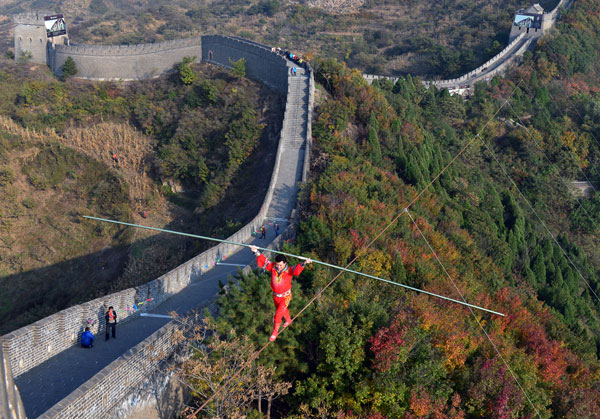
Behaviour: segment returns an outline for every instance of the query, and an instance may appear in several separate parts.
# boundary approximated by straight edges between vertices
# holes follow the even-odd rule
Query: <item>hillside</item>
[[[583,199],[574,196],[568,186],[575,179],[600,184],[600,6],[598,0],[577,0],[552,33],[507,74],[476,85],[469,100],[422,85],[419,77],[408,74],[395,84],[387,80],[367,85],[361,71],[451,75],[494,53],[517,3],[450,0],[423,7],[424,2],[312,1],[302,4],[273,1],[196,3],[93,0],[63,4],[79,12],[72,35],[86,42],[135,42],[168,39],[207,29],[238,34],[312,54],[317,84],[310,180],[302,189],[296,239],[283,249],[505,313],[505,317],[484,313],[385,283],[312,264],[295,280],[289,311],[302,314],[268,346],[263,346],[271,330],[274,310],[268,275],[259,270],[240,276],[238,284],[223,287],[215,324],[190,325],[193,355],[177,371],[193,389],[192,409],[197,408],[259,349],[258,359],[200,414],[213,417],[270,417],[427,418],[595,418],[600,410],[600,192]],[[1,74],[0,192],[12,198],[3,203],[3,242],[11,253],[1,285],[13,312],[3,318],[25,321],[62,304],[63,290],[101,293],[152,278],[200,249],[194,242],[124,230],[77,222],[76,214],[94,212],[218,236],[238,227],[265,185],[247,189],[235,180],[254,178],[272,152],[281,110],[264,89],[217,69],[185,63],[169,78],[125,85],[54,80],[44,69],[6,60]],[[53,221],[32,230],[26,219],[44,220],[36,210],[54,213]],[[104,282],[93,276],[98,265],[121,271]],[[94,253],[84,255],[72,235],[95,245]],[[24,255],[30,263],[52,263],[20,274]],[[8,2],[2,10],[16,12],[23,6]],[[56,272],[69,275],[59,284]],[[24,238],[39,233],[30,244]],[[190,70],[198,79],[189,82]]]
[[[264,349],[256,362],[267,377],[248,378],[205,409],[207,416],[242,413],[257,416],[257,397],[250,397],[252,386],[262,388],[263,400],[278,397],[270,408],[275,417],[428,418],[595,418],[600,410],[600,259],[600,199],[597,191],[584,201],[573,196],[566,185],[574,178],[600,182],[600,119],[598,115],[600,23],[598,1],[577,1],[556,33],[545,39],[528,61],[505,77],[478,86],[468,102],[444,92],[425,88],[413,77],[368,86],[357,71],[328,58],[313,61],[321,88],[313,131],[315,143],[310,184],[303,190],[303,216],[296,242],[284,250],[343,266],[357,270],[505,313],[501,318],[367,278],[345,274],[317,265],[304,271],[295,283],[290,309],[292,316],[307,308],[273,343]],[[239,336],[247,336],[255,351],[263,347],[272,326],[272,302],[265,285],[269,276],[257,271],[242,278],[239,287],[224,288],[217,325],[224,341],[237,342],[231,357],[254,353]],[[222,366],[221,352],[207,353],[189,362],[193,366],[212,359],[215,372],[189,378],[190,385],[220,384],[240,368]],[[248,393],[246,404],[230,396],[244,393]]]
[[[162,1],[93,0],[89,2],[70,0],[54,0],[44,3],[44,7],[65,14],[72,41],[78,43],[131,44],[153,42],[190,36],[194,34],[212,34],[237,35],[312,56],[335,57],[351,66],[373,74],[412,75],[448,78],[462,74],[482,64],[502,49],[507,43],[513,17],[516,10],[529,5],[515,0],[449,0],[438,2],[377,0],[336,2],[332,1],[244,0],[186,2],[182,0]],[[2,17],[33,9],[34,2],[9,2],[0,8],[0,27],[9,28],[8,19]],[[6,50],[13,42],[8,29],[0,43],[0,51]],[[547,10],[553,9],[559,0],[541,0],[540,4]],[[8,22],[2,27],[2,18]]]
[[[0,58],[0,191],[5,198],[0,202],[0,280],[2,289],[0,305],[0,333],[5,333],[74,304],[152,280],[207,248],[211,244],[141,230],[123,229],[82,221],[79,215],[86,214],[224,238],[257,215],[270,177],[249,177],[249,173],[272,167],[282,118],[281,97],[262,86],[206,65],[186,65],[197,78],[185,85],[176,71],[169,77],[146,82],[120,84],[57,80],[45,69]]]

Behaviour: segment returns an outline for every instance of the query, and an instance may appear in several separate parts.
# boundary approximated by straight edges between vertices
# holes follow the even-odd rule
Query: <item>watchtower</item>
[[[522,33],[526,33],[528,38],[538,38],[543,35],[544,9],[537,3],[530,7],[516,12],[509,37],[509,42],[516,38]]]
[[[17,15],[13,18],[14,28],[14,35],[15,57],[17,59],[21,58],[24,54],[31,53],[31,62],[41,64],[46,64],[49,62],[48,57],[48,45],[49,39],[47,34],[46,21],[46,17],[54,15],[50,12],[37,11],[39,12],[26,13]],[[68,36],[65,29],[64,34],[52,37],[52,43],[68,43]]]

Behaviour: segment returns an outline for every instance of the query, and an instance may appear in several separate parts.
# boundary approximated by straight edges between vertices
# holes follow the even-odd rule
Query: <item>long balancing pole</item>
[[[487,312],[501,316],[505,316],[505,314],[465,302],[406,285],[357,271],[320,261],[311,259],[313,263],[322,265],[354,274],[367,277],[373,279],[391,284],[439,298],[459,304]],[[173,234],[234,245],[246,247],[250,247],[250,244],[236,242],[204,236],[164,229],[141,225],[91,216],[81,216],[84,218],[117,224]],[[256,246],[256,248],[261,250],[305,260],[308,258],[276,250]]]

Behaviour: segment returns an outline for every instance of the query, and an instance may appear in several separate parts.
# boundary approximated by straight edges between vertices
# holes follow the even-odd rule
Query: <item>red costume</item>
[[[292,284],[292,276],[298,276],[304,269],[304,264],[299,264],[293,267],[289,267],[287,263],[282,271],[278,272],[274,262],[269,261],[263,254],[258,254],[257,259],[258,265],[271,273],[271,287],[273,294],[273,300],[276,307],[276,312],[274,318],[274,328],[273,335],[276,336],[283,317],[287,320],[284,327],[291,323],[291,317],[289,313],[288,306],[292,296],[291,292]]]

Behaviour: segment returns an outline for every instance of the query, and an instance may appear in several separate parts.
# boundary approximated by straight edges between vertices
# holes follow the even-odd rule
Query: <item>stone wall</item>
[[[163,363],[168,361],[172,353],[175,324],[169,323],[129,350],[53,407],[40,416],[40,418],[101,418],[114,417],[110,413],[116,403],[130,393],[131,389],[139,386]]]
[[[287,94],[288,82],[288,73],[286,61],[283,57],[271,51],[270,47],[251,41],[244,40],[240,38],[228,37],[216,35],[202,36],[202,61],[229,68],[233,67],[231,63],[243,58],[246,63],[246,76],[253,79],[258,80],[283,94]]]
[[[482,80],[488,80],[494,76],[500,74],[506,70],[506,68],[518,61],[525,51],[531,46],[532,42],[544,34],[554,26],[560,8],[569,8],[572,4],[574,0],[560,0],[556,7],[548,13],[545,13],[542,24],[542,32],[527,34],[523,32],[514,37],[507,47],[505,48],[495,56],[474,70],[458,78],[445,80],[427,81],[422,82],[427,86],[434,85],[440,88],[459,88],[461,84],[476,82]],[[375,80],[390,80],[394,83],[398,82],[398,77],[383,76],[379,75],[363,74],[363,76],[370,85]],[[494,66],[502,59],[506,60],[491,70],[487,71],[488,68]],[[519,48],[510,54],[511,49],[515,48],[519,44]]]
[[[15,377],[20,375],[66,349],[77,344],[82,331],[89,324],[88,320],[96,320],[91,327],[93,334],[103,333],[105,327],[104,313],[111,304],[117,309],[120,322],[125,322],[156,306],[194,281],[200,280],[202,275],[211,268],[216,260],[229,255],[240,247],[232,244],[221,243],[151,282],[69,308],[5,335],[3,339],[3,348]],[[167,354],[173,351],[170,343],[171,323],[159,330],[112,363],[70,395],[45,413],[43,417],[70,416],[71,412],[82,412],[80,417],[106,417],[111,409],[139,387],[158,364],[155,360],[157,354]],[[248,73],[259,80],[286,93],[289,76],[285,60],[266,47],[259,44],[226,37],[212,37],[210,45],[213,50],[212,62],[224,66],[229,65],[229,59],[245,58]],[[250,222],[225,240],[238,243],[246,241],[262,224],[271,203],[279,171],[282,149],[280,141],[269,187],[259,212]],[[136,311],[131,310],[134,303],[150,299]],[[310,103],[312,107],[314,87],[314,80],[311,73]],[[120,56],[125,57],[130,48],[124,48]],[[274,66],[268,72],[270,62]],[[214,51],[221,51],[218,56]]]
[[[309,64],[306,69],[309,73],[309,98],[308,102],[307,123],[306,146],[302,175],[302,182],[308,182],[308,175],[310,168],[310,161],[312,145],[312,122],[314,103],[314,96],[315,88],[314,73],[312,68]]]
[[[5,355],[0,344],[0,418],[5,419],[25,419],[26,415],[25,410],[20,397],[19,392],[14,382],[8,358]]]
[[[460,77],[453,79],[430,81],[422,81],[426,86],[433,85],[441,88],[444,87],[457,87],[462,83],[466,83],[477,77],[478,78],[484,76],[499,74],[497,67],[489,71],[488,68],[496,65],[499,61],[504,59],[508,62],[512,62],[512,58],[523,54],[524,50],[523,45],[529,45],[529,43],[524,42],[525,34],[521,34],[511,42],[511,43],[495,56],[481,65],[479,67]],[[365,74],[362,76],[367,80],[369,84],[376,80],[382,80],[386,79],[390,80],[394,83],[398,82],[398,77],[393,77]],[[509,52],[522,42],[524,43],[510,55]],[[502,63],[499,67],[506,68],[506,63]]]
[[[14,25],[14,51],[16,59],[19,59],[24,51],[29,51],[32,56],[30,61],[34,63],[43,64],[47,63],[47,39],[46,30],[44,24],[44,17],[49,12],[39,12],[35,13],[27,13],[14,16],[13,21]]]
[[[14,377],[17,377],[66,349],[78,344],[81,333],[88,324],[95,335],[104,333],[105,327],[104,314],[111,305],[117,310],[120,323],[125,322],[145,311],[152,309],[174,294],[179,292],[193,281],[198,280],[202,274],[212,268],[215,260],[231,253],[237,246],[226,244],[221,244],[206,251],[158,278],[145,284],[102,297],[61,311],[3,336],[3,348],[9,359]],[[260,213],[247,225],[226,240],[241,243],[252,235],[264,218],[266,211],[261,209]],[[141,301],[145,301],[138,311],[133,311],[132,306]],[[89,321],[93,319],[94,323],[90,325]]]
[[[61,74],[62,67],[67,57],[71,57],[75,62],[78,70],[76,77],[91,80],[120,80],[127,81],[131,80],[148,79],[160,76],[173,69],[174,65],[182,61],[184,57],[196,57],[196,61],[201,59],[202,53],[202,37],[191,38],[151,44],[129,45],[50,45],[49,64],[54,74]]]

